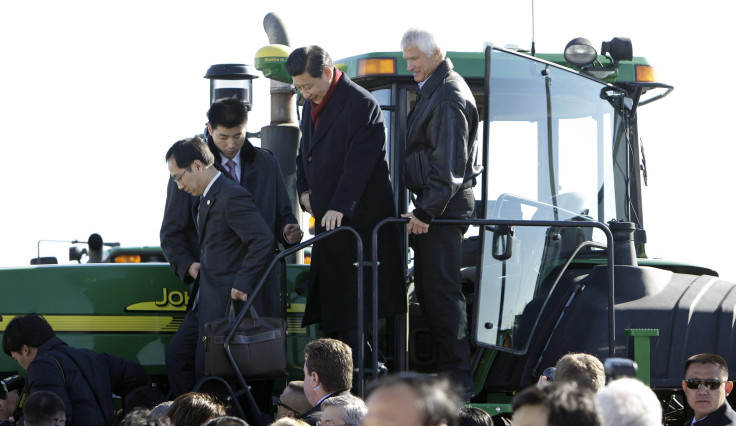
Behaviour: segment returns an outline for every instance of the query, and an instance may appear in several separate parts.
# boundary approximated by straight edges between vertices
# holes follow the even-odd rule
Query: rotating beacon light
[[[244,64],[219,64],[210,66],[206,73],[205,78],[210,80],[210,104],[221,98],[235,97],[243,101],[249,111],[252,109],[252,79],[259,78],[252,66]]]

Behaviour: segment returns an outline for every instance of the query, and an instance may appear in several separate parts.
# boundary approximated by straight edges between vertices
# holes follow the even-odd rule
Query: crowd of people
[[[20,363],[27,373],[26,391],[21,399],[22,424],[29,426],[71,425],[172,426],[248,425],[248,419],[236,416],[230,405],[215,395],[202,391],[190,391],[169,400],[151,384],[145,371],[133,362],[68,346],[56,336],[48,323],[35,313],[14,318],[8,325],[2,341],[3,351]],[[304,352],[304,380],[288,382],[267,414],[272,419],[265,423],[260,417],[254,425],[339,426],[423,425],[436,426],[493,425],[495,420],[485,411],[464,403],[465,387],[451,375],[432,375],[409,372],[385,375],[370,383],[364,399],[353,394],[353,359],[351,347],[338,339],[321,338],[307,343]],[[559,358],[552,379],[541,375],[539,382],[517,393],[511,402],[512,416],[496,418],[496,424],[530,426],[653,426],[662,424],[662,406],[656,394],[642,382],[632,377],[608,378],[600,359],[588,354],[572,353]],[[736,414],[725,399],[734,386],[728,379],[728,366],[723,358],[714,354],[696,354],[685,362],[682,388],[693,415],[685,426],[731,425],[736,419]],[[114,413],[112,394],[122,396],[122,408]]]

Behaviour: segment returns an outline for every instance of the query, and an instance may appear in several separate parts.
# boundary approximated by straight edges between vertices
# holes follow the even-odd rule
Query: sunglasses
[[[293,411],[298,417],[302,414],[282,402],[279,397],[273,396],[272,399],[273,405],[278,407],[279,406],[291,411]]]
[[[694,390],[698,389],[701,384],[709,390],[716,390],[726,381],[722,381],[715,379],[707,379],[703,380],[699,379],[686,379],[685,383],[688,389],[692,389]]]

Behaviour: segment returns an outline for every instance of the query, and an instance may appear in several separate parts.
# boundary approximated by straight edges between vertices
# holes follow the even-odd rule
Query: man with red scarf
[[[302,208],[315,218],[315,230],[317,234],[344,226],[353,227],[362,237],[364,260],[371,260],[372,232],[376,224],[385,218],[397,216],[387,162],[385,129],[381,109],[374,97],[335,68],[328,53],[318,45],[295,49],[287,59],[286,68],[296,87],[307,101],[304,106],[301,123],[301,138],[297,161],[297,187]],[[356,240],[348,232],[339,232],[313,245],[309,290],[303,323],[307,325],[318,322],[325,333],[350,345],[356,358],[361,343],[357,339],[357,306]],[[378,237],[379,269],[378,308],[379,318],[406,312],[406,281],[404,275],[404,261],[399,242],[399,228],[394,224],[382,227]],[[364,324],[368,327],[371,309],[371,281],[370,267],[364,269]]]

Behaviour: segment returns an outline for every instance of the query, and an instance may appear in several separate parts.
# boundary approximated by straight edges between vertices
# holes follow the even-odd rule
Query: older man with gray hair
[[[611,382],[599,391],[596,395],[603,419],[603,426],[658,426],[662,424],[662,407],[655,393],[647,386],[639,380],[632,378],[621,378]]]
[[[338,425],[353,426],[357,426],[361,424],[367,413],[367,407],[363,400],[351,394],[344,394],[324,400],[322,404],[322,415],[319,424],[326,426]]]
[[[416,102],[408,115],[406,145],[404,157],[404,184],[416,197],[413,211],[401,215],[409,220],[406,231],[413,237],[415,284],[416,292],[424,317],[429,323],[437,356],[437,371],[451,373],[465,388],[464,400],[469,401],[473,391],[473,381],[471,371],[471,349],[468,337],[466,302],[461,287],[462,241],[468,225],[433,225],[433,219],[467,219],[471,217],[475,206],[473,187],[483,167],[476,165],[479,116],[473,94],[461,75],[453,70],[453,64],[438,44],[433,34],[425,30],[412,28],[405,32],[401,42],[403,57],[418,86]]]

